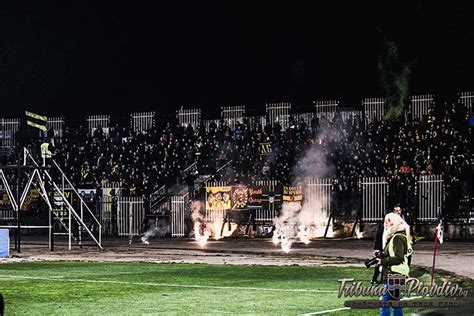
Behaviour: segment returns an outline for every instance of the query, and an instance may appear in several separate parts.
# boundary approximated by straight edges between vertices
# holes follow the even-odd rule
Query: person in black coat
[[[379,257],[382,255],[383,251],[383,237],[384,227],[383,218],[382,221],[378,222],[376,228],[375,236],[374,237],[373,257]],[[380,272],[380,268],[377,264],[374,268],[373,276],[372,277],[371,284],[375,285],[381,283],[381,280],[379,280]]]
[[[4,301],[3,296],[4,295],[0,294],[0,316],[3,316],[4,314]]]

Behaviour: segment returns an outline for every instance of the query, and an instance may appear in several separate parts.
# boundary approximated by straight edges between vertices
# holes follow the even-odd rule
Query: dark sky
[[[381,96],[377,64],[384,38],[394,41],[399,47],[402,59],[411,66],[410,88],[412,93],[429,93],[446,94],[473,89],[474,51],[474,16],[470,7],[420,1],[383,5],[362,1],[340,2],[327,6],[291,1],[283,3],[253,1],[241,2],[219,1],[156,1],[152,2],[130,1],[125,3],[98,1],[69,1],[57,2],[37,1],[30,5],[16,1],[9,1],[24,7],[0,7],[0,102],[3,116],[16,115],[26,109],[49,115],[77,115],[107,113],[123,114],[138,111],[156,110],[167,114],[182,105],[186,107],[196,106],[213,111],[219,106],[237,104],[260,107],[266,100],[293,99],[302,109],[314,99],[337,98],[347,105],[357,105],[362,97]]]

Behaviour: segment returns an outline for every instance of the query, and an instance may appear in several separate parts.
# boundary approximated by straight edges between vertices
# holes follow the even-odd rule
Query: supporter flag
[[[30,126],[37,128],[43,131],[47,131],[47,117],[27,111],[25,111],[27,125]]]
[[[303,200],[302,187],[300,186],[284,186],[283,189],[283,201],[288,202],[301,201]]]
[[[231,186],[225,186],[221,187],[206,187],[206,210],[215,211],[220,211],[227,210],[231,208]]]
[[[271,153],[272,151],[271,143],[270,142],[266,142],[264,143],[260,143],[259,146],[259,151],[261,155],[267,155]]]
[[[275,185],[271,184],[263,187],[262,198],[262,205],[263,209],[272,210],[270,211],[275,211],[275,209],[279,209],[281,205],[281,195],[282,189],[281,185]]]
[[[443,238],[444,236],[442,221],[443,220],[440,220],[438,225],[437,226],[436,230],[437,234],[437,238],[440,244],[442,244],[444,240]]]
[[[233,186],[232,189],[232,208],[235,209],[243,209],[247,207],[247,204],[249,199],[248,190],[246,186]]]
[[[248,203],[247,205],[249,209],[261,209],[262,207],[263,195],[262,197],[263,192],[263,188],[259,186],[249,186],[248,189]]]

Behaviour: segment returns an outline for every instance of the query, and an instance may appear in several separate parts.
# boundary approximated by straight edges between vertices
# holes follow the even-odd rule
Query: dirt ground
[[[47,247],[47,240],[40,240],[24,239],[20,254],[11,249],[11,258],[0,259],[0,262],[33,261],[38,260],[83,260],[98,261],[192,263],[227,264],[292,265],[340,265],[363,266],[362,261],[370,257],[372,250],[372,241],[352,239],[344,240],[324,239],[314,240],[309,244],[295,243],[289,253],[285,253],[268,239],[230,239],[215,241],[211,239],[203,248],[195,241],[187,239],[151,239],[148,245],[142,244],[139,239],[134,239],[130,245],[126,238],[108,239],[103,241],[104,250],[100,250],[96,247],[88,246],[81,248],[74,244],[71,251],[67,250],[67,242],[57,240],[54,252],[50,252]],[[438,254],[436,260],[436,268],[448,271],[474,279],[474,242],[448,242],[438,246]],[[421,241],[416,244],[414,249],[413,264],[418,266],[431,267],[433,259],[433,242]]]

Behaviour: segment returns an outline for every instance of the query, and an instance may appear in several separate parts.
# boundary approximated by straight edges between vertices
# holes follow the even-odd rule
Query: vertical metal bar
[[[130,244],[133,237],[133,203],[134,202],[130,201],[128,207],[129,205],[129,210],[128,217],[129,223],[128,229],[129,240]]]
[[[71,246],[72,233],[71,218],[71,211],[68,207],[68,249],[70,250],[72,249]]]
[[[83,225],[79,224],[79,245],[82,245],[82,226]],[[83,203],[85,202],[81,201],[80,211],[80,215],[82,222],[84,222],[83,209]]]

